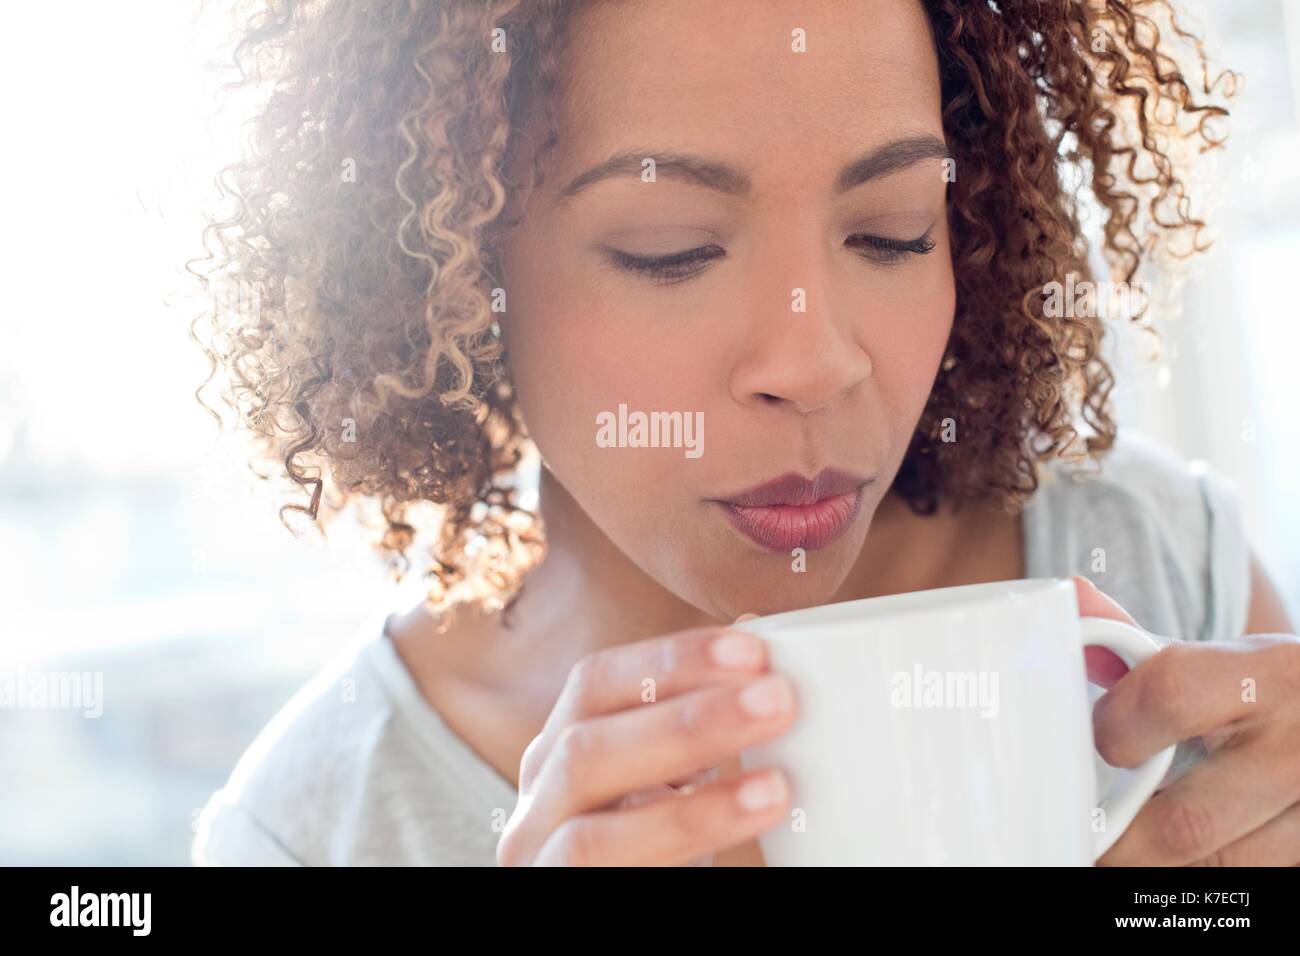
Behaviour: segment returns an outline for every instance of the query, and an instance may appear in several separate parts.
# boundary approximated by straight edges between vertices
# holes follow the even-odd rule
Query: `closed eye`
[[[904,259],[911,255],[924,255],[935,249],[935,242],[928,231],[914,240],[902,240],[856,233],[845,240],[845,244],[859,252],[865,258],[885,264],[895,263]]]
[[[608,250],[616,265],[624,269],[643,274],[658,284],[671,284],[690,278],[702,271],[710,261],[725,256],[725,250],[716,245],[706,245],[661,256],[649,257],[636,255],[615,249]]]
[[[706,245],[659,256],[641,256],[615,249],[607,250],[617,267],[641,274],[658,284],[674,284],[693,277],[703,271],[709,262],[725,256],[725,250],[716,245]],[[865,234],[854,234],[845,239],[845,244],[867,259],[884,264],[896,263],[912,255],[924,255],[935,249],[935,241],[928,232],[915,239],[902,240]]]

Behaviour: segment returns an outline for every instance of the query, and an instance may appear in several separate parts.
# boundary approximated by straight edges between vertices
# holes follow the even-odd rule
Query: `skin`
[[[873,512],[900,463],[932,386],[953,321],[955,300],[940,161],[934,156],[839,194],[833,186],[845,167],[898,141],[926,137],[943,147],[937,65],[921,10],[912,4],[885,4],[892,19],[881,25],[870,3],[849,13],[830,4],[738,18],[738,8],[668,4],[598,4],[579,18],[561,97],[560,128],[569,131],[547,171],[548,188],[532,201],[502,257],[510,310],[502,325],[521,407],[548,469],[620,552],[676,599],[718,620],[825,602],[835,594],[859,558]],[[827,465],[876,477],[852,531],[813,556],[805,574],[791,575],[789,555],[771,555],[735,532],[713,499],[794,470],[809,477]],[[600,449],[594,442],[596,415],[624,403],[631,409],[702,411],[707,445],[698,460],[657,448]],[[689,279],[665,285],[613,264],[607,249],[655,257],[708,245],[726,250]],[[674,173],[669,157],[687,154],[732,167],[751,182],[743,195],[710,188]],[[902,241],[930,234],[934,251],[890,262],[869,258],[849,238],[859,233]],[[562,197],[573,178],[629,149],[635,168]],[[802,23],[827,49],[814,57],[790,53],[788,22]],[[657,158],[657,181],[640,180],[641,156]],[[807,313],[792,313],[792,289],[806,290]]]
[[[901,140],[942,139],[937,65],[923,14],[916,3],[659,2],[586,6],[576,14],[559,89],[560,142],[501,254],[510,310],[502,323],[521,409],[543,458],[540,492],[549,556],[530,576],[509,630],[491,613],[470,608],[436,622],[421,607],[390,620],[389,633],[424,694],[449,724],[521,794],[497,851],[501,864],[678,864],[712,854],[715,865],[762,863],[753,837],[786,818],[788,798],[751,810],[739,801],[742,785],[780,771],[739,772],[739,750],[783,732],[795,717],[789,684],[768,672],[761,642],[741,643],[727,665],[710,652],[736,618],[827,602],[1024,576],[1020,519],[977,505],[920,519],[888,490],[934,381],[953,319],[954,290],[939,160],[922,157],[848,190],[836,189],[843,170]],[[734,530],[711,501],[791,470],[809,477],[827,465],[874,476],[852,528],[793,575],[789,555],[768,553]],[[1242,718],[1234,709],[1190,709],[1226,679],[1201,657],[1165,651],[1124,677],[1112,672],[1097,731],[1103,755],[1131,766],[1206,721]],[[1220,770],[1217,752],[1198,769],[1199,819],[1221,814],[1196,852],[1207,856],[1300,800],[1300,774],[1276,769],[1289,716],[1260,704],[1267,742]],[[597,413],[629,409],[704,412],[706,452],[690,460],[678,449],[597,448]],[[1153,801],[1103,862],[1160,862],[1159,837],[1182,811],[1179,793]],[[1233,655],[1263,682],[1299,686],[1294,637],[1281,636],[1270,653],[1221,645],[1195,654]],[[702,245],[725,251],[669,284],[617,265],[609,250],[655,257]],[[1251,628],[1291,631],[1276,595],[1258,570]],[[853,240],[861,233],[907,241],[929,234],[933,250],[886,260]],[[1131,620],[1120,607],[1079,578],[1082,612]],[[762,717],[746,712],[740,695],[769,679],[778,709]],[[729,179],[679,174],[673,161],[688,156],[734,169]],[[632,172],[592,180],[583,174],[623,152],[633,158]],[[803,26],[815,55],[789,52],[791,25]],[[1292,822],[1282,852],[1300,860],[1300,830]],[[656,181],[642,182],[640,156],[657,159]],[[656,707],[642,704],[642,680],[656,680]],[[806,290],[807,312],[790,311],[794,288]],[[1252,787],[1269,798],[1239,800]],[[712,783],[697,772],[719,767]]]

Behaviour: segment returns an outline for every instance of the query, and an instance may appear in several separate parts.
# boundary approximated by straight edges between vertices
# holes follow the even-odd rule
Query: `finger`
[[[548,838],[537,858],[536,865],[666,866],[679,865],[751,839],[783,820],[789,800],[789,785],[780,770],[763,769],[728,780],[712,783],[691,794],[674,796],[626,810],[597,812],[570,818]]]
[[[1075,586],[1080,616],[1105,617],[1135,626],[1139,626],[1134,618],[1115,600],[1103,592],[1089,579],[1081,575],[1075,575],[1071,578]]]
[[[1112,598],[1105,594],[1090,580],[1080,575],[1071,577],[1075,587],[1080,616],[1102,617],[1137,626],[1137,622]],[[1090,644],[1084,650],[1087,678],[1092,684],[1109,689],[1126,674],[1129,668],[1118,655],[1106,648]]]
[[[1192,866],[1294,866],[1300,864],[1300,803],[1296,803],[1279,815],[1245,836],[1196,861]]]
[[[704,768],[668,781],[666,786],[679,791],[696,789],[701,786],[719,778],[720,768],[717,764],[710,767]]]
[[[1087,679],[1090,683],[1108,690],[1113,687],[1128,673],[1128,666],[1121,657],[1107,648],[1096,645],[1087,645],[1084,649],[1084,654]]]
[[[1241,640],[1209,644],[1181,643],[1169,645],[1130,671],[1096,703],[1092,714],[1097,752],[1114,767],[1132,767],[1166,747],[1239,721],[1248,721],[1275,707],[1286,694],[1273,693],[1271,703],[1264,700],[1263,685],[1272,687],[1280,666],[1273,648]],[[1278,679],[1279,686],[1292,677]]]
[[[626,808],[670,796],[690,794],[719,778],[719,768],[715,766],[688,774],[666,783],[655,785],[643,790],[633,792],[618,799],[614,804],[615,808]]]
[[[676,781],[639,791],[622,798],[615,802],[615,809],[628,809],[648,803],[670,798],[689,795],[718,778],[719,768],[714,767],[685,776]],[[687,861],[686,866],[712,866],[712,855],[707,853]]]
[[[707,783],[717,778],[717,772],[701,771],[684,778],[683,782],[666,784],[635,793],[616,802],[616,807],[620,809],[633,807],[646,803],[677,796],[686,796],[695,792]],[[712,866],[712,854],[705,853],[686,862],[685,866]]]
[[[1189,864],[1218,852],[1263,826],[1293,805],[1300,794],[1300,772],[1287,757],[1290,745],[1288,741],[1252,741],[1225,748],[1195,766],[1169,786],[1152,796],[1119,840],[1100,860],[1106,865],[1176,866]]]
[[[711,626],[601,650],[582,659],[572,670],[539,736],[529,744],[521,764],[520,787],[527,788],[545,763],[557,737],[570,725],[585,719],[676,696],[714,682],[733,684],[749,680],[767,668],[766,644],[752,634]]]
[[[597,810],[633,791],[653,787],[714,764],[787,730],[794,718],[794,691],[787,677],[768,674],[741,687],[709,687],[653,704],[573,724],[562,734],[538,777],[529,811],[533,832],[547,834],[573,816]]]

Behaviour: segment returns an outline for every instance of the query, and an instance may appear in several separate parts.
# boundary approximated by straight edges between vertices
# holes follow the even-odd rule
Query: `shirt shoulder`
[[[374,617],[342,651],[288,699],[242,755],[226,783],[213,794],[200,815],[190,860],[196,865],[323,865],[488,864],[494,862],[498,821],[511,810],[504,780],[495,791],[484,769],[468,761],[469,753],[426,704],[421,713],[414,686],[383,631],[383,617]]]
[[[1184,640],[1220,640],[1239,636],[1245,629],[1249,597],[1249,549],[1243,526],[1240,493],[1235,483],[1203,461],[1187,459],[1139,432],[1122,431],[1111,449],[1093,462],[1054,462],[1042,470],[1027,547],[1036,574],[1064,575],[1082,574],[1125,607],[1144,628],[1166,638]]]

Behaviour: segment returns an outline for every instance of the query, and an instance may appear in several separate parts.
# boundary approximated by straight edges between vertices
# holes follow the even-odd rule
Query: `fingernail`
[[[771,675],[745,688],[738,697],[738,701],[743,710],[755,717],[766,717],[775,715],[788,709],[792,701],[792,693],[788,681],[780,675]]]
[[[778,771],[772,771],[761,776],[748,780],[737,790],[737,801],[744,810],[755,811],[781,803],[786,799],[786,786],[783,775]]]
[[[762,651],[758,638],[745,632],[731,631],[714,640],[710,648],[712,659],[720,666],[734,668],[745,668],[757,666],[762,661]]]

